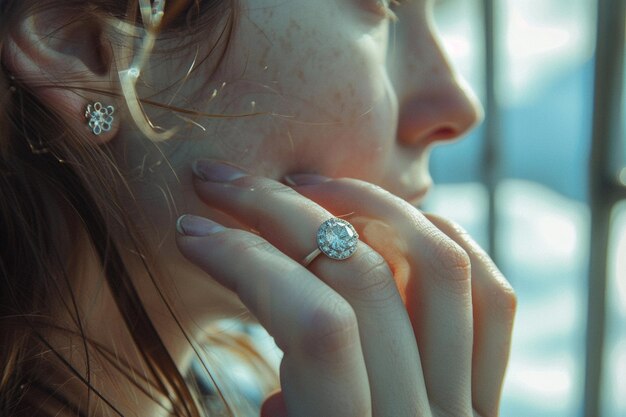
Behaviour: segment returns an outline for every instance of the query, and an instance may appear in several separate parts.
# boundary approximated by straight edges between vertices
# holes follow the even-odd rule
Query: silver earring
[[[103,132],[108,132],[111,128],[114,118],[112,116],[115,110],[113,106],[107,106],[105,107],[99,102],[88,105],[85,114],[85,118],[89,120],[89,125],[94,135],[99,135]]]

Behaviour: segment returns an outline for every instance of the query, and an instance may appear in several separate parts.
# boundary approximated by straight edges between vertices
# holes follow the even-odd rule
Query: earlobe
[[[104,133],[110,131],[114,121],[114,113],[115,109],[112,105],[106,106],[102,105],[99,101],[88,105],[85,114],[85,118],[90,121],[88,123],[94,135],[99,136]]]
[[[110,48],[104,40],[105,29],[103,24],[91,18],[87,19],[60,13],[48,8],[43,8],[24,18],[9,35],[2,51],[2,60],[9,71],[15,76],[17,83],[27,89],[39,99],[43,105],[52,109],[71,127],[88,135],[95,144],[106,143],[113,138],[119,128],[119,124],[113,115],[115,103],[111,97],[116,95],[117,83],[112,75],[111,69],[113,61]]]

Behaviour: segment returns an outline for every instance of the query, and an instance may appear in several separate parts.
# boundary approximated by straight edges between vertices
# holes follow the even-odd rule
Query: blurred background
[[[598,417],[626,416],[626,196],[626,142],[623,126],[626,114],[623,97],[625,0],[436,0],[435,16],[450,58],[484,102],[488,116],[484,124],[463,141],[434,149],[430,165],[436,185],[422,208],[446,215],[466,228],[492,255],[518,293],[518,310],[501,412],[502,417]]]

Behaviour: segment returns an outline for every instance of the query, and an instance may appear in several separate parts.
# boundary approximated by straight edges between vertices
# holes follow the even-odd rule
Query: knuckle
[[[500,278],[496,280],[494,287],[493,294],[500,313],[504,321],[512,321],[516,313],[518,301],[516,292],[504,277],[500,275]]]
[[[442,233],[437,236],[429,257],[430,266],[437,277],[447,282],[454,282],[464,286],[471,280],[471,262],[469,254],[460,246]]]
[[[475,415],[472,411],[467,408],[463,401],[447,402],[442,401],[432,405],[432,415],[438,417],[446,417],[471,416]]]
[[[462,226],[455,222],[447,218],[434,214],[429,213],[428,217],[431,221],[435,221],[438,228],[445,231],[458,236],[469,236],[469,234]]]
[[[358,326],[355,312],[345,300],[338,296],[330,296],[321,304],[305,315],[301,328],[304,329],[300,342],[302,350],[307,356],[328,361],[332,357],[346,351],[358,341]]]
[[[340,287],[351,295],[351,299],[358,301],[370,303],[375,302],[385,302],[391,297],[395,295],[396,289],[395,283],[392,272],[384,258],[374,251],[362,251],[363,253],[351,262],[354,267],[353,271],[349,271],[345,276],[346,278],[339,283]]]
[[[489,296],[498,311],[497,314],[501,316],[505,320],[512,320],[517,309],[517,296],[514,289],[506,278],[487,254],[479,254],[479,262],[483,262],[487,276],[486,281],[486,287],[489,292]]]

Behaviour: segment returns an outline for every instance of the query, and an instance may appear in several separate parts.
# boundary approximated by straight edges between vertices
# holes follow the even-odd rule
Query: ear
[[[113,101],[118,83],[112,71],[113,61],[113,54],[105,36],[105,28],[103,23],[94,17],[79,16],[77,11],[69,8],[61,11],[46,6],[34,10],[13,28],[8,37],[4,46],[2,59],[6,67],[14,76],[18,82],[39,98],[42,103],[52,109],[62,117],[67,124],[79,132],[83,131],[97,144],[104,143],[112,139],[119,129],[119,117],[114,117],[109,130],[94,135],[93,127],[110,119],[107,114],[111,110],[109,106],[117,107]],[[95,119],[89,127],[91,116],[86,113],[90,104],[92,112],[96,102],[102,103],[103,111],[94,113]]]

